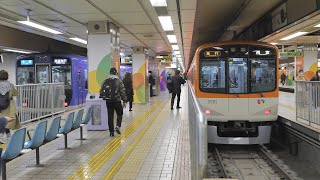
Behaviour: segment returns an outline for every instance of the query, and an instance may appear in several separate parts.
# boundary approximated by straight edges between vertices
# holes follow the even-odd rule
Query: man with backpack
[[[108,124],[111,138],[112,137],[114,136],[114,111],[116,111],[117,117],[117,124],[115,130],[118,134],[121,134],[120,129],[122,121],[123,111],[123,107],[126,107],[127,99],[123,82],[121,81],[117,75],[117,69],[115,68],[111,68],[110,71],[110,76],[103,83],[100,90],[100,98],[103,98],[106,102],[107,109],[108,113]]]
[[[169,81],[168,79],[168,88],[170,93],[170,89],[172,93],[171,104],[171,110],[173,110],[174,103],[175,97],[176,95],[177,97],[177,104],[176,108],[178,109],[182,108],[180,106],[180,99],[181,89],[181,85],[185,83],[186,82],[180,75],[180,71],[178,70],[175,71],[175,76],[171,77]]]

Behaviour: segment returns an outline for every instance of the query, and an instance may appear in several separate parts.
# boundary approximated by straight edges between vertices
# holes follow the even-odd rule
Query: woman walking
[[[123,82],[125,89],[126,93],[128,102],[129,102],[129,111],[132,111],[133,95],[134,95],[133,90],[132,76],[131,73],[126,73],[125,76],[124,80],[123,78]]]
[[[17,96],[18,92],[15,88],[13,84],[8,81],[9,76],[7,71],[1,69],[0,74],[0,117],[5,116],[13,119],[12,121],[8,122],[7,127],[6,125],[7,131],[6,130],[7,136],[10,136],[10,130],[8,129],[17,129],[21,127],[20,123],[17,117],[16,110],[16,104],[13,98],[15,96]]]

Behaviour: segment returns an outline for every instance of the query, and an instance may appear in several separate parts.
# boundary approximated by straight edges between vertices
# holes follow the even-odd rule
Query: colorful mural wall
[[[303,66],[304,74],[306,78],[306,79],[311,80],[316,74],[317,68],[318,52],[316,51],[304,51]]]
[[[159,66],[160,76],[160,90],[161,92],[166,91],[166,69],[165,65],[161,65]]]

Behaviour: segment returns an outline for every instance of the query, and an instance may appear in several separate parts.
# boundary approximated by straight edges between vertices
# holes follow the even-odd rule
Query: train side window
[[[252,93],[273,91],[276,87],[276,60],[274,59],[251,59],[251,91]]]
[[[217,60],[202,60],[204,61],[200,61],[200,90],[204,92],[217,93],[226,93],[226,89],[225,70],[225,61]]]

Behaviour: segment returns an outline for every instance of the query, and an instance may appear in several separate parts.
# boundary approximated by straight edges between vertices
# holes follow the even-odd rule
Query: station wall
[[[0,70],[6,70],[8,72],[9,76],[9,80],[12,84],[16,85],[16,60],[18,56],[18,54],[14,53],[2,53],[3,61],[4,62],[0,64]]]

